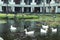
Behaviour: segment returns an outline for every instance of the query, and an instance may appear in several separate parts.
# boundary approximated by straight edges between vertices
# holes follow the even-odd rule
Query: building
[[[17,13],[25,12],[23,13],[28,12],[40,12],[38,13],[43,12],[49,13],[47,12],[52,12],[53,9],[55,11],[53,12],[59,13],[60,11],[59,12],[60,8],[60,0],[0,0],[0,12],[7,12],[5,11],[12,12],[19,12]]]

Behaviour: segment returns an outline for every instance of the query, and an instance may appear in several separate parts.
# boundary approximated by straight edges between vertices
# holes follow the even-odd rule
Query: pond
[[[23,19],[21,20],[12,20],[8,19],[10,20],[0,20],[0,36],[4,38],[4,40],[60,40],[60,27],[57,27],[57,29],[58,29],[56,34],[48,33],[48,35],[46,36],[41,36],[40,33],[40,28],[38,26],[37,28],[35,24],[37,23],[33,21],[24,21]],[[27,28],[28,28],[28,31],[35,30],[35,35],[37,36],[33,37],[35,38],[27,36],[26,38],[26,35],[24,33],[24,29]],[[15,32],[11,32],[10,30],[10,26],[12,25],[17,28],[17,31]],[[21,36],[22,36],[22,37],[21,38]],[[24,37],[23,38],[23,36],[24,36]]]

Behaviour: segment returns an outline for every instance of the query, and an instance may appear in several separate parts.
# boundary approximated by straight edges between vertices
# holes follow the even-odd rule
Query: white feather
[[[57,28],[53,29],[55,28],[51,28],[53,33],[56,33],[57,32]]]
[[[15,32],[16,31],[16,27],[12,27],[14,26],[12,24],[10,28],[11,32]]]
[[[0,39],[0,40],[4,40],[1,36]]]
[[[42,28],[40,30],[41,35],[45,35],[44,34],[46,35],[49,27],[47,26],[49,25],[44,26],[46,25],[42,25]]]
[[[47,32],[47,30],[42,29],[40,30],[41,34],[46,34]]]
[[[45,29],[49,28],[48,25],[44,26],[46,25],[42,25],[42,28]]]
[[[26,35],[31,36],[33,36],[34,35],[34,31],[29,31],[28,33],[26,28],[25,30],[24,30]]]

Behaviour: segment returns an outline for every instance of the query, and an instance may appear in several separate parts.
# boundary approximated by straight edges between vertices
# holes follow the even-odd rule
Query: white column
[[[49,12],[49,10],[47,6],[46,8],[46,12]]]
[[[3,1],[0,0],[0,4],[3,4]]]
[[[34,7],[31,7],[31,12],[35,11],[34,10]]]
[[[22,7],[22,12],[24,12],[24,7]]]
[[[55,1],[53,0],[51,0],[50,4],[55,3]]]
[[[46,4],[46,0],[44,0],[45,5]]]
[[[58,6],[56,6],[55,12],[57,13],[58,10]]]
[[[22,0],[20,5],[25,5],[25,4],[24,0]]]
[[[13,0],[10,1],[13,2]]]
[[[0,1],[1,3],[1,0]]]
[[[15,7],[10,7],[12,8],[12,12],[15,12]]]
[[[33,12],[32,7],[31,8],[31,12]]]
[[[40,12],[42,12],[42,7],[40,7]]]
[[[3,2],[0,0],[0,7],[0,11],[2,11],[2,6],[1,5],[3,5]]]
[[[24,0],[21,1],[24,3]]]
[[[33,3],[35,3],[35,0],[32,0]]]
[[[54,7],[52,5],[51,9],[51,13],[53,11]]]
[[[11,4],[15,4],[14,0],[12,0],[8,3]]]
[[[2,13],[2,6],[0,6],[0,10]]]
[[[32,0],[31,6],[32,5],[36,5],[36,4],[35,0]]]

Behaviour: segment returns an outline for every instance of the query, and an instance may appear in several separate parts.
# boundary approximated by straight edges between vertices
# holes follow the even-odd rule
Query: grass
[[[35,15],[29,15],[21,14],[17,14],[16,17],[20,19],[24,18],[29,19],[38,19],[39,17]],[[0,19],[4,19],[4,18],[8,17],[9,19],[14,18],[15,14],[0,14]]]
[[[27,21],[37,21],[41,22],[45,22],[49,25],[52,26],[56,27],[54,26],[60,25],[60,14],[56,14],[56,15],[55,19],[53,16],[55,15],[51,14],[44,14],[46,15],[41,14],[35,15],[37,14],[28,15],[30,14],[18,14],[15,16],[19,19],[20,19],[24,18],[26,22]],[[15,14],[7,14],[9,15],[5,14],[0,14],[0,19],[6,19],[7,16],[9,19],[14,19]],[[0,23],[7,23],[4,21],[2,22]],[[40,25],[40,24],[39,23],[39,25]]]
[[[55,21],[53,20],[58,21],[60,21],[60,14],[56,14],[56,18],[53,18],[53,14],[47,14],[45,15],[41,14],[37,15],[33,14],[32,15],[24,14],[18,14],[17,13],[16,18],[20,19],[25,18],[23,19],[28,19],[32,20],[37,21]],[[5,14],[0,14],[0,19],[3,19],[7,17],[10,19],[12,18],[13,19],[15,15],[16,14],[7,14],[9,15]],[[30,20],[28,20],[28,21],[29,21]]]

